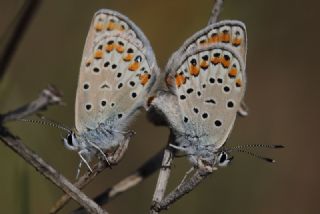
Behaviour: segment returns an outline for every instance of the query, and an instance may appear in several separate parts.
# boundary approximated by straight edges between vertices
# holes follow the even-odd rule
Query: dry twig
[[[94,213],[108,213],[103,210],[93,201],[78,189],[74,186],[63,176],[36,154],[32,151],[26,146],[15,136],[8,131],[3,125],[3,123],[9,121],[23,118],[30,115],[42,110],[46,109],[48,106],[61,103],[61,94],[58,90],[51,86],[43,90],[37,99],[22,107],[3,115],[0,115],[0,138],[8,147],[14,151],[20,156],[28,163],[31,165],[40,173],[61,189],[67,193],[75,200],[80,204],[86,208],[89,212]]]
[[[162,166],[160,170],[155,190],[152,201],[152,204],[150,210],[150,214],[154,214],[158,213],[154,208],[156,207],[153,205],[156,205],[162,201],[166,190],[167,184],[168,183],[171,171],[171,164],[173,160],[173,153],[169,145],[172,141],[173,140],[173,136],[174,135],[170,134],[168,145],[169,146],[165,149],[162,162]]]
[[[88,184],[99,174],[108,167],[112,166],[117,165],[124,155],[125,151],[127,150],[128,146],[131,136],[131,132],[130,135],[125,138],[125,142],[121,143],[119,147],[111,157],[110,155],[109,164],[105,161],[101,161],[96,164],[93,168],[93,171],[87,171],[84,175],[80,177],[78,181],[74,183],[74,187],[75,186],[80,189],[84,188],[87,184]],[[61,196],[53,206],[50,211],[50,213],[56,213],[63,208],[70,199],[70,195],[68,194],[64,194],[66,195]]]
[[[95,197],[94,201],[100,205],[106,204],[116,197],[142,182],[145,179],[151,175],[161,167],[161,161],[163,157],[164,151],[165,150],[162,150],[152,157],[147,161],[140,167],[131,174],[113,186],[107,189],[102,193],[96,197]],[[84,210],[83,208],[79,208],[72,213],[77,214],[84,214]]]
[[[62,99],[61,101],[62,93],[52,85],[49,85],[47,88],[43,89],[38,98],[35,100],[15,110],[2,115],[0,115],[0,125],[6,122],[21,119],[34,114],[40,111],[44,110],[48,107],[52,105],[62,104]]]
[[[215,0],[215,2],[211,12],[211,16],[209,18],[208,25],[209,25],[213,24],[217,22],[221,13],[224,1],[225,0]]]
[[[159,213],[160,211],[168,209],[169,206],[185,195],[190,192],[212,173],[212,171],[207,168],[203,168],[197,170],[190,179],[184,181],[174,190],[170,193],[160,202],[156,204],[154,204],[153,209],[155,213]]]

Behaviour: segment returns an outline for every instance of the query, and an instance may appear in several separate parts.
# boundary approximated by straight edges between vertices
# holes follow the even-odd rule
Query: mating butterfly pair
[[[238,21],[222,21],[211,25],[198,32],[186,41],[179,50],[172,55],[165,69],[166,76],[165,80],[169,89],[165,91],[158,91],[155,98],[149,104],[149,109],[162,114],[175,135],[175,143],[173,147],[184,152],[189,155],[192,162],[196,165],[200,160],[213,164],[225,165],[229,160],[226,152],[221,149],[231,130],[244,95],[246,82],[245,69],[246,52],[247,48],[246,31],[244,24]],[[155,87],[160,73],[153,51],[147,39],[143,33],[135,24],[122,14],[114,11],[103,9],[95,14],[88,33],[82,60],[76,98],[75,115],[75,121],[76,131],[70,131],[64,141],[66,148],[79,152],[82,161],[90,168],[88,163],[94,155],[101,154],[108,162],[108,157],[104,156],[105,151],[118,146],[127,134],[126,127],[138,109],[146,105],[148,98]]]

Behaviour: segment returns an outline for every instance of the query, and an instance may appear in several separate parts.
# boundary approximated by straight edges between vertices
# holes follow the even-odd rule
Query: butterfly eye
[[[69,135],[68,133],[67,140],[68,145],[73,146],[73,135],[71,132]]]
[[[218,157],[218,164],[220,167],[224,167],[228,165],[229,163],[233,158],[234,157],[229,157],[229,155],[225,152],[221,152]]]

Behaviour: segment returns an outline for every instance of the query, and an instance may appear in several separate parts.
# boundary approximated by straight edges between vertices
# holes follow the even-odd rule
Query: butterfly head
[[[239,152],[244,153],[256,158],[263,160],[267,162],[273,163],[276,161],[275,160],[270,158],[258,155],[250,151],[249,151],[245,149],[260,148],[275,149],[284,148],[284,146],[282,145],[275,145],[257,144],[249,144],[245,145],[241,145],[230,148],[224,148],[219,151],[218,152],[216,156],[216,160],[215,162],[217,166],[223,167],[227,166],[231,161],[233,158],[230,153],[233,152]]]

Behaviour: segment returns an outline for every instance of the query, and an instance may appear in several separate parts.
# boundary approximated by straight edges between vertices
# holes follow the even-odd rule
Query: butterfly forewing
[[[141,31],[126,17],[116,12],[108,10],[101,10],[96,13],[91,24],[85,45],[78,84],[76,102],[76,127],[79,132],[84,131],[87,129],[95,129],[101,123],[121,129],[118,125],[129,117],[138,107],[142,105],[145,98],[155,80],[157,73],[155,58],[149,42]]]

